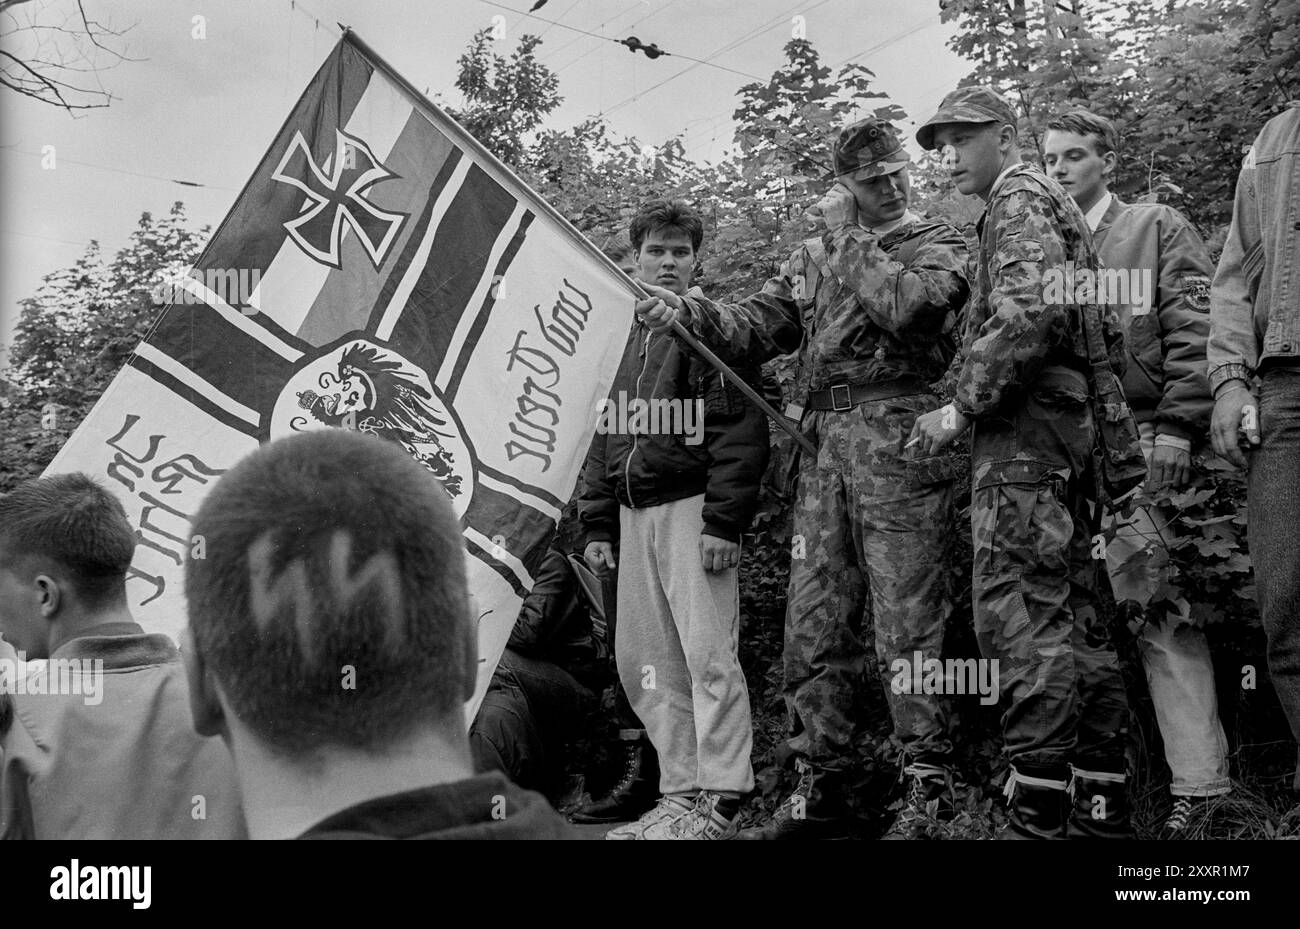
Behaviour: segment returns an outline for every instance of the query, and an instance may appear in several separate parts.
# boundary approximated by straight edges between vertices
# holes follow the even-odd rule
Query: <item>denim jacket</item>
[[[1231,227],[1211,290],[1211,327],[1207,350],[1210,384],[1216,393],[1228,380],[1246,380],[1272,363],[1300,363],[1300,100],[1265,124],[1246,157],[1238,179]]]

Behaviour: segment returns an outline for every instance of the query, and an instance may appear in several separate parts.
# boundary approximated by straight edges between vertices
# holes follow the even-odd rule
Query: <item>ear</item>
[[[1113,151],[1109,151],[1102,155],[1103,162],[1102,177],[1109,180],[1113,175],[1117,169],[1118,158],[1117,153]]]
[[[58,580],[48,575],[42,574],[35,577],[34,582],[38,590],[38,601],[41,617],[48,621],[55,620],[64,599]]]
[[[999,152],[1014,152],[1021,137],[1015,130],[1015,126],[1008,122],[1004,122],[1002,125],[997,127],[997,147]]]
[[[191,631],[188,625],[182,632],[181,653],[186,673],[193,725],[196,732],[202,736],[227,735],[227,730],[223,710],[214,681],[195,645]]]

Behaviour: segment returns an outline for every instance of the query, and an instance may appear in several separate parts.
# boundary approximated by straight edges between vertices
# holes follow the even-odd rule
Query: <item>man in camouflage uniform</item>
[[[768,838],[830,837],[847,831],[846,775],[853,753],[855,695],[863,674],[865,654],[858,632],[869,595],[879,664],[887,684],[887,698],[911,790],[890,835],[908,838],[923,832],[925,803],[935,798],[951,810],[950,737],[942,695],[929,694],[893,665],[941,658],[946,621],[951,613],[949,547],[955,522],[952,461],[946,454],[915,461],[903,449],[915,417],[939,405],[927,386],[941,376],[955,349],[947,337],[968,294],[966,241],[951,224],[924,220],[909,211],[908,158],[889,123],[870,117],[841,130],[833,151],[836,185],[819,206],[830,231],[804,242],[759,293],[733,306],[648,288],[658,297],[637,305],[649,325],[661,332],[679,315],[698,337],[730,363],[755,363],[798,350],[800,359],[793,411],[819,451],[800,463],[784,653],[785,689],[792,734],[789,743],[801,774],[799,786],[758,837]]]
[[[918,454],[933,455],[971,426],[973,577],[973,620],[983,656],[999,662],[1005,748],[1012,767],[1006,790],[1013,807],[1008,837],[1048,838],[1066,835],[1069,788],[1075,803],[1070,834],[1117,837],[1129,834],[1124,755],[1128,708],[1116,657],[1096,610],[1097,563],[1093,558],[1096,429],[1090,403],[1090,363],[1081,314],[1095,313],[1113,370],[1124,371],[1123,339],[1113,310],[1065,301],[1048,303],[1044,286],[1068,267],[1097,271],[1097,259],[1083,214],[1063,188],[1020,160],[1014,111],[1002,97],[986,87],[963,87],[948,95],[916,137],[926,150],[939,149],[959,191],[985,200],[974,294],[968,307],[961,350],[953,365],[954,401],[918,419],[914,433]]]

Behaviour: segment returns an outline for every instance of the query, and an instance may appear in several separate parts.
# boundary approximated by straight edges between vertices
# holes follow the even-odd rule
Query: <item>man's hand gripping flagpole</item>
[[[804,451],[815,458],[816,450],[789,419],[771,407],[755,390],[705,346],[678,319],[682,311],[682,300],[672,291],[637,280],[636,284],[646,298],[636,303],[636,313],[655,335],[671,331],[684,344],[717,370],[752,403],[773,420],[797,442]]]

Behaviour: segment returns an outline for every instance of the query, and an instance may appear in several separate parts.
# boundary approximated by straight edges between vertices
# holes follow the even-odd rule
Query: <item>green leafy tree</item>
[[[107,387],[138,342],[145,336],[163,307],[154,299],[165,282],[194,264],[207,238],[208,227],[195,231],[187,226],[182,204],[178,201],[162,219],[144,212],[128,245],[106,263],[94,241],[72,267],[48,274],[34,297],[24,299],[4,378],[9,382],[8,405],[0,404],[0,491],[41,472]]]
[[[562,101],[558,93],[558,77],[536,58],[536,49],[541,43],[540,36],[524,35],[509,59],[496,52],[492,29],[485,29],[475,34],[468,49],[458,60],[459,69],[456,86],[464,96],[464,106],[450,111],[451,115],[506,164],[517,168],[524,163],[528,150],[527,138]]]
[[[1043,127],[1053,114],[1082,105],[1114,120],[1122,131],[1123,153],[1114,188],[1128,199],[1164,200],[1188,213],[1208,234],[1228,221],[1241,153],[1266,119],[1296,93],[1300,8],[1298,0],[1180,0],[1153,5],[1141,0],[1111,0],[998,4],[980,0],[951,0],[943,5],[943,19],[959,26],[949,46],[975,63],[964,83],[993,84],[1020,108],[1026,157],[1040,158]]]

